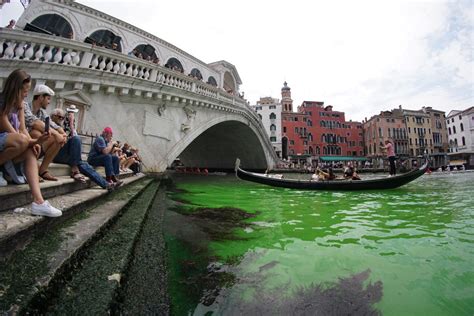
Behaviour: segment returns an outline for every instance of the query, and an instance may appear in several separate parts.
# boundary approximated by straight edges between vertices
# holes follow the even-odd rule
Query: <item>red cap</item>
[[[110,127],[105,127],[103,131],[103,133],[108,133],[113,134],[112,128]]]

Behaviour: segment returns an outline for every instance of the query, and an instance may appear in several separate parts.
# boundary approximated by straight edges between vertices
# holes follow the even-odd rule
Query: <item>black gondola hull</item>
[[[268,175],[249,172],[242,169],[238,166],[239,162],[236,162],[236,173],[237,177],[243,180],[249,181],[272,186],[277,187],[306,190],[339,190],[343,191],[366,190],[372,190],[393,189],[404,185],[418,178],[424,174],[428,168],[428,162],[426,161],[424,165],[419,168],[397,176],[373,179],[365,180],[343,180],[321,181],[306,180],[282,179],[274,178]]]

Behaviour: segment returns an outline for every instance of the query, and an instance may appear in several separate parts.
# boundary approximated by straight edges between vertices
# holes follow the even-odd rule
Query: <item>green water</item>
[[[274,302],[295,295],[298,289],[310,287],[314,284],[333,284],[339,280],[370,269],[369,279],[364,281],[365,285],[381,281],[384,295],[372,306],[384,315],[474,315],[474,172],[469,173],[425,175],[419,179],[398,189],[381,191],[351,192],[330,192],[302,191],[271,187],[238,180],[234,176],[180,177],[175,179],[177,187],[184,192],[169,194],[172,199],[189,202],[194,207],[235,207],[257,215],[245,221],[251,226],[234,229],[234,240],[213,240],[207,245],[209,252],[216,262],[225,266],[225,272],[232,276],[232,282],[221,284],[216,299],[211,302],[185,296],[191,285],[180,279],[179,269],[171,273],[173,302],[175,314],[240,314],[234,307],[259,297],[262,304]],[[173,236],[170,240],[171,256],[175,256],[174,264],[193,259],[193,251],[181,249]],[[184,222],[181,229],[187,229]]]

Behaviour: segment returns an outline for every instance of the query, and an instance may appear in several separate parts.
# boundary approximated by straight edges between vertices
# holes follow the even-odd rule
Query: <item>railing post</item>
[[[92,60],[93,54],[92,52],[85,52],[81,61],[80,66],[80,67],[85,68],[89,68],[90,65]]]
[[[158,70],[156,69],[152,69],[150,75],[149,80],[153,82],[156,82],[158,73]]]

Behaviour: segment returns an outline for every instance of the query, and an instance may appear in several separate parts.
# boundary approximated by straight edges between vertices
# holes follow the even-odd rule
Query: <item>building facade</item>
[[[291,90],[285,82],[282,92],[282,154],[283,158],[292,160],[296,162],[318,160],[355,160],[364,156],[363,147],[363,133],[362,124],[358,122],[346,121],[344,112],[334,111],[332,106],[325,106],[323,101],[305,101],[298,107],[297,112],[293,112],[293,106],[291,96]]]
[[[393,143],[396,155],[400,157],[408,158],[409,154],[409,144],[406,126],[402,111],[399,109],[395,109],[391,111],[383,111],[378,115],[372,116],[369,120],[365,119],[363,124],[364,136],[365,154],[373,160],[375,166],[382,165],[382,159],[385,155],[385,152],[381,148],[384,144],[385,140],[390,139]]]
[[[408,110],[404,109],[402,113],[405,121],[405,125],[407,129],[408,141],[408,149],[410,157],[415,157],[422,156],[426,152],[430,154],[434,152],[432,139],[431,124],[430,115],[422,111],[412,110]]]
[[[454,110],[450,112],[446,118],[446,125],[448,132],[449,150],[450,164],[452,165],[461,164],[470,169],[474,168],[474,106],[462,111]]]
[[[282,151],[281,134],[282,136],[281,121],[282,105],[278,99],[269,97],[264,97],[257,101],[257,105],[251,106],[255,110],[262,121],[263,126],[269,137],[271,143],[278,157],[282,158]]]
[[[419,158],[426,152],[432,157],[432,162],[433,166],[445,166],[447,163],[447,141],[446,126],[444,122],[445,113],[442,111],[435,110],[430,107],[424,107],[420,110],[410,110],[404,109],[400,106],[398,109],[394,109],[390,111],[383,111],[378,115],[373,116],[368,120],[364,120],[364,130],[365,152],[368,157],[375,158],[379,158],[384,156],[384,152],[380,148],[386,139],[390,139],[394,145],[396,155],[401,158],[415,160]]]

